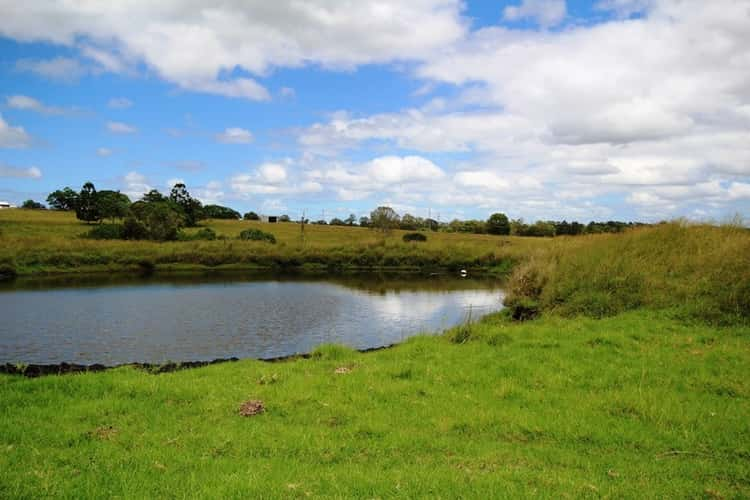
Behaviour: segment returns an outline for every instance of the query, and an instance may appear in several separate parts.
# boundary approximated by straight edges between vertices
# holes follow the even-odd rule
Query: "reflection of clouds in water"
[[[268,282],[212,283],[177,286],[162,284],[136,286],[20,291],[4,294],[0,309],[0,362],[72,362],[113,364],[137,361],[151,362],[201,360],[225,357],[274,357],[310,351],[322,343],[337,342],[357,348],[375,347],[395,343],[417,333],[437,332],[466,320],[470,310],[473,320],[502,307],[502,294],[498,289],[395,291],[383,284],[382,293],[362,291],[327,282]],[[46,314],[40,315],[35,304],[44,303]]]
[[[378,312],[393,318],[408,319],[428,319],[443,311],[464,310],[467,315],[470,309],[480,314],[484,311],[497,309],[502,302],[503,295],[499,293],[489,293],[485,290],[469,290],[449,293],[431,293],[391,292],[373,299],[373,306]]]

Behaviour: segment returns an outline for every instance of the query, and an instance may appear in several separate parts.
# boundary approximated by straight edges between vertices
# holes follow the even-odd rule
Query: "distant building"
[[[0,201],[0,209],[15,208],[15,206],[9,203],[10,202]]]
[[[260,215],[260,221],[266,223],[277,223],[278,221],[278,216]]]

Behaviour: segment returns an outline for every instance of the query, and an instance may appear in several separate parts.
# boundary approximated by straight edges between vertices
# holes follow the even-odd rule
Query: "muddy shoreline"
[[[89,365],[63,362],[55,364],[36,364],[10,363],[0,364],[0,374],[14,375],[30,378],[53,375],[64,375],[101,372],[118,368],[129,367],[141,370],[155,375],[189,369],[199,368],[211,365],[242,361],[236,357],[230,358],[220,358],[208,361],[196,361],[153,363],[143,363],[137,362],[114,365],[94,364]],[[244,358],[269,363],[287,362],[304,359],[310,359],[314,356],[311,352],[271,358]],[[391,348],[398,344],[390,344],[385,346],[363,349],[358,349],[357,352],[362,353],[374,352]]]

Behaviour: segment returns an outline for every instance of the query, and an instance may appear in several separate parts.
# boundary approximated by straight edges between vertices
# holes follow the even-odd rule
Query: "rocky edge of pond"
[[[80,364],[63,362],[54,364],[38,364],[10,363],[0,364],[0,374],[18,375],[33,378],[49,375],[61,375],[92,372],[98,372],[123,367],[130,367],[142,370],[152,374],[159,374],[223,363],[241,361],[236,357],[220,358],[208,361],[196,361],[153,363],[128,363],[115,365],[93,364]],[[307,359],[314,357],[313,353],[304,353],[277,357],[261,358],[255,360],[270,363]],[[357,349],[357,352],[366,353],[392,348],[396,344],[363,349]]]

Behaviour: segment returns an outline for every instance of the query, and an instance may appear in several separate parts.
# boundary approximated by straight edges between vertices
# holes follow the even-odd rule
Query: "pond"
[[[418,333],[434,333],[501,308],[503,293],[496,281],[439,277],[357,276],[342,278],[249,275],[228,277],[224,275],[149,277],[17,281],[0,287],[0,363],[69,363],[114,365],[134,362],[201,361],[230,357],[267,359],[305,353],[324,343],[339,343],[358,349],[368,349],[393,344]]]

